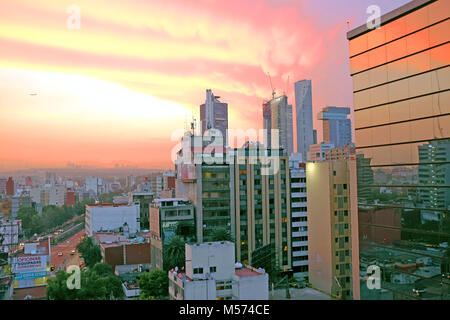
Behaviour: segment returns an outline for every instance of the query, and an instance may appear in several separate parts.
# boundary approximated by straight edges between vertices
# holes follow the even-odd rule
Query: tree
[[[162,299],[168,297],[168,289],[169,281],[167,272],[163,270],[156,269],[142,275],[141,276],[138,282],[139,287],[140,291],[140,299],[144,300],[155,299]]]
[[[68,289],[67,284],[67,280],[70,274],[63,271],[58,271],[55,278],[48,280],[47,295],[50,300],[99,300],[122,299],[124,296],[121,281],[118,277],[113,274],[110,266],[100,263],[94,266],[91,270],[85,271],[80,274],[81,278],[80,289]]]
[[[77,299],[77,291],[73,289],[69,289],[67,285],[67,280],[70,274],[61,270],[56,272],[56,277],[48,279],[47,293],[47,297],[52,300],[73,300]]]
[[[96,263],[92,269],[92,270],[100,276],[106,276],[113,275],[113,271],[111,266],[105,263]]]
[[[234,240],[229,230],[224,228],[218,228],[220,229],[216,229],[211,233],[211,237],[212,241],[229,241],[233,242]]]
[[[35,231],[41,229],[40,217],[39,217],[37,212],[32,208],[26,208],[24,207],[19,209],[17,215],[17,219],[22,220],[22,227],[27,238],[28,237],[32,236],[34,233],[38,233]]]
[[[188,241],[195,239],[195,226],[193,222],[185,221],[180,221],[177,225],[175,233],[178,237],[179,236]]]
[[[79,243],[77,247],[78,250],[81,254],[84,260],[87,267],[91,267],[102,260],[101,250],[99,246],[93,243],[92,239],[88,237],[87,237]]]
[[[164,255],[163,259],[164,269],[167,271],[176,266],[180,267],[185,265],[185,243],[181,237],[177,236],[173,236],[170,240],[168,244],[164,246]]]

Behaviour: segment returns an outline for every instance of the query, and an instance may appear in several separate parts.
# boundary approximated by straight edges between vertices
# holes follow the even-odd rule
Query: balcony
[[[308,232],[306,231],[301,231],[297,232],[293,232],[292,235],[293,238],[299,237],[308,236]]]
[[[294,208],[307,207],[307,203],[305,202],[295,202],[297,203],[293,203],[291,204],[292,208]]]
[[[292,227],[306,227],[307,225],[307,221],[301,221],[297,222],[292,222]]]
[[[292,243],[292,247],[295,247],[308,246],[308,241],[293,241]]]
[[[291,198],[305,198],[307,197],[307,193],[305,192],[294,192],[296,193],[291,193]]]
[[[306,178],[306,173],[305,171],[301,171],[295,170],[296,171],[291,171],[291,178]]]
[[[308,260],[303,260],[301,261],[293,261],[292,264],[294,267],[302,266],[304,266],[308,265]]]
[[[292,256],[295,257],[308,256],[308,252],[307,250],[305,251],[294,251],[292,252]]]
[[[298,183],[291,183],[291,188],[306,188],[306,183],[300,182],[296,182]]]
[[[307,217],[307,212],[305,211],[303,212],[292,212],[292,217],[295,218],[303,217]]]

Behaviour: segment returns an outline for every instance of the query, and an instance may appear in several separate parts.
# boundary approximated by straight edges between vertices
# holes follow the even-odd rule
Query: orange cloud
[[[290,102],[294,104],[292,83],[299,79],[315,77],[324,79],[329,66],[339,59],[328,59],[329,44],[334,45],[343,34],[343,25],[339,23],[332,28],[321,30],[316,19],[302,16],[303,1],[277,3],[267,0],[216,1],[212,0],[138,1],[82,0],[76,1],[81,11],[80,30],[67,29],[68,9],[73,1],[23,0],[0,3],[0,80],[7,93],[0,101],[1,114],[0,141],[5,146],[5,158],[55,162],[91,160],[105,162],[120,159],[144,163],[166,163],[170,158],[170,132],[184,126],[194,113],[198,119],[198,106],[204,101],[204,89],[211,88],[229,104],[230,128],[260,128],[262,124],[261,103],[272,94],[266,72],[270,72],[279,95],[286,90],[288,74],[290,79],[288,90]],[[40,91],[34,100],[27,94],[33,90]],[[15,87],[10,81],[15,77],[22,85]],[[341,48],[346,48],[345,39],[341,39]]]

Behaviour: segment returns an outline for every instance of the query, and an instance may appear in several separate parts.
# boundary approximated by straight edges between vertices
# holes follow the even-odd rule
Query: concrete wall
[[[308,163],[306,172],[308,209],[308,242],[309,280],[312,285],[327,292],[331,292],[333,285],[331,281],[333,276],[332,263],[332,251],[331,226],[330,215],[332,199],[330,184],[330,165],[327,161],[317,163]]]
[[[233,280],[237,281],[233,286],[233,296],[238,298],[238,300],[269,300],[269,278],[267,273],[261,275],[255,276],[243,277],[239,277],[235,276]]]

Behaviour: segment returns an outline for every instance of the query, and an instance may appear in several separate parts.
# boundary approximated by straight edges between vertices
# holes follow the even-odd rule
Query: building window
[[[203,274],[203,268],[194,268],[194,274]]]
[[[216,267],[214,266],[215,267],[210,267],[210,273],[215,273],[216,271]]]

